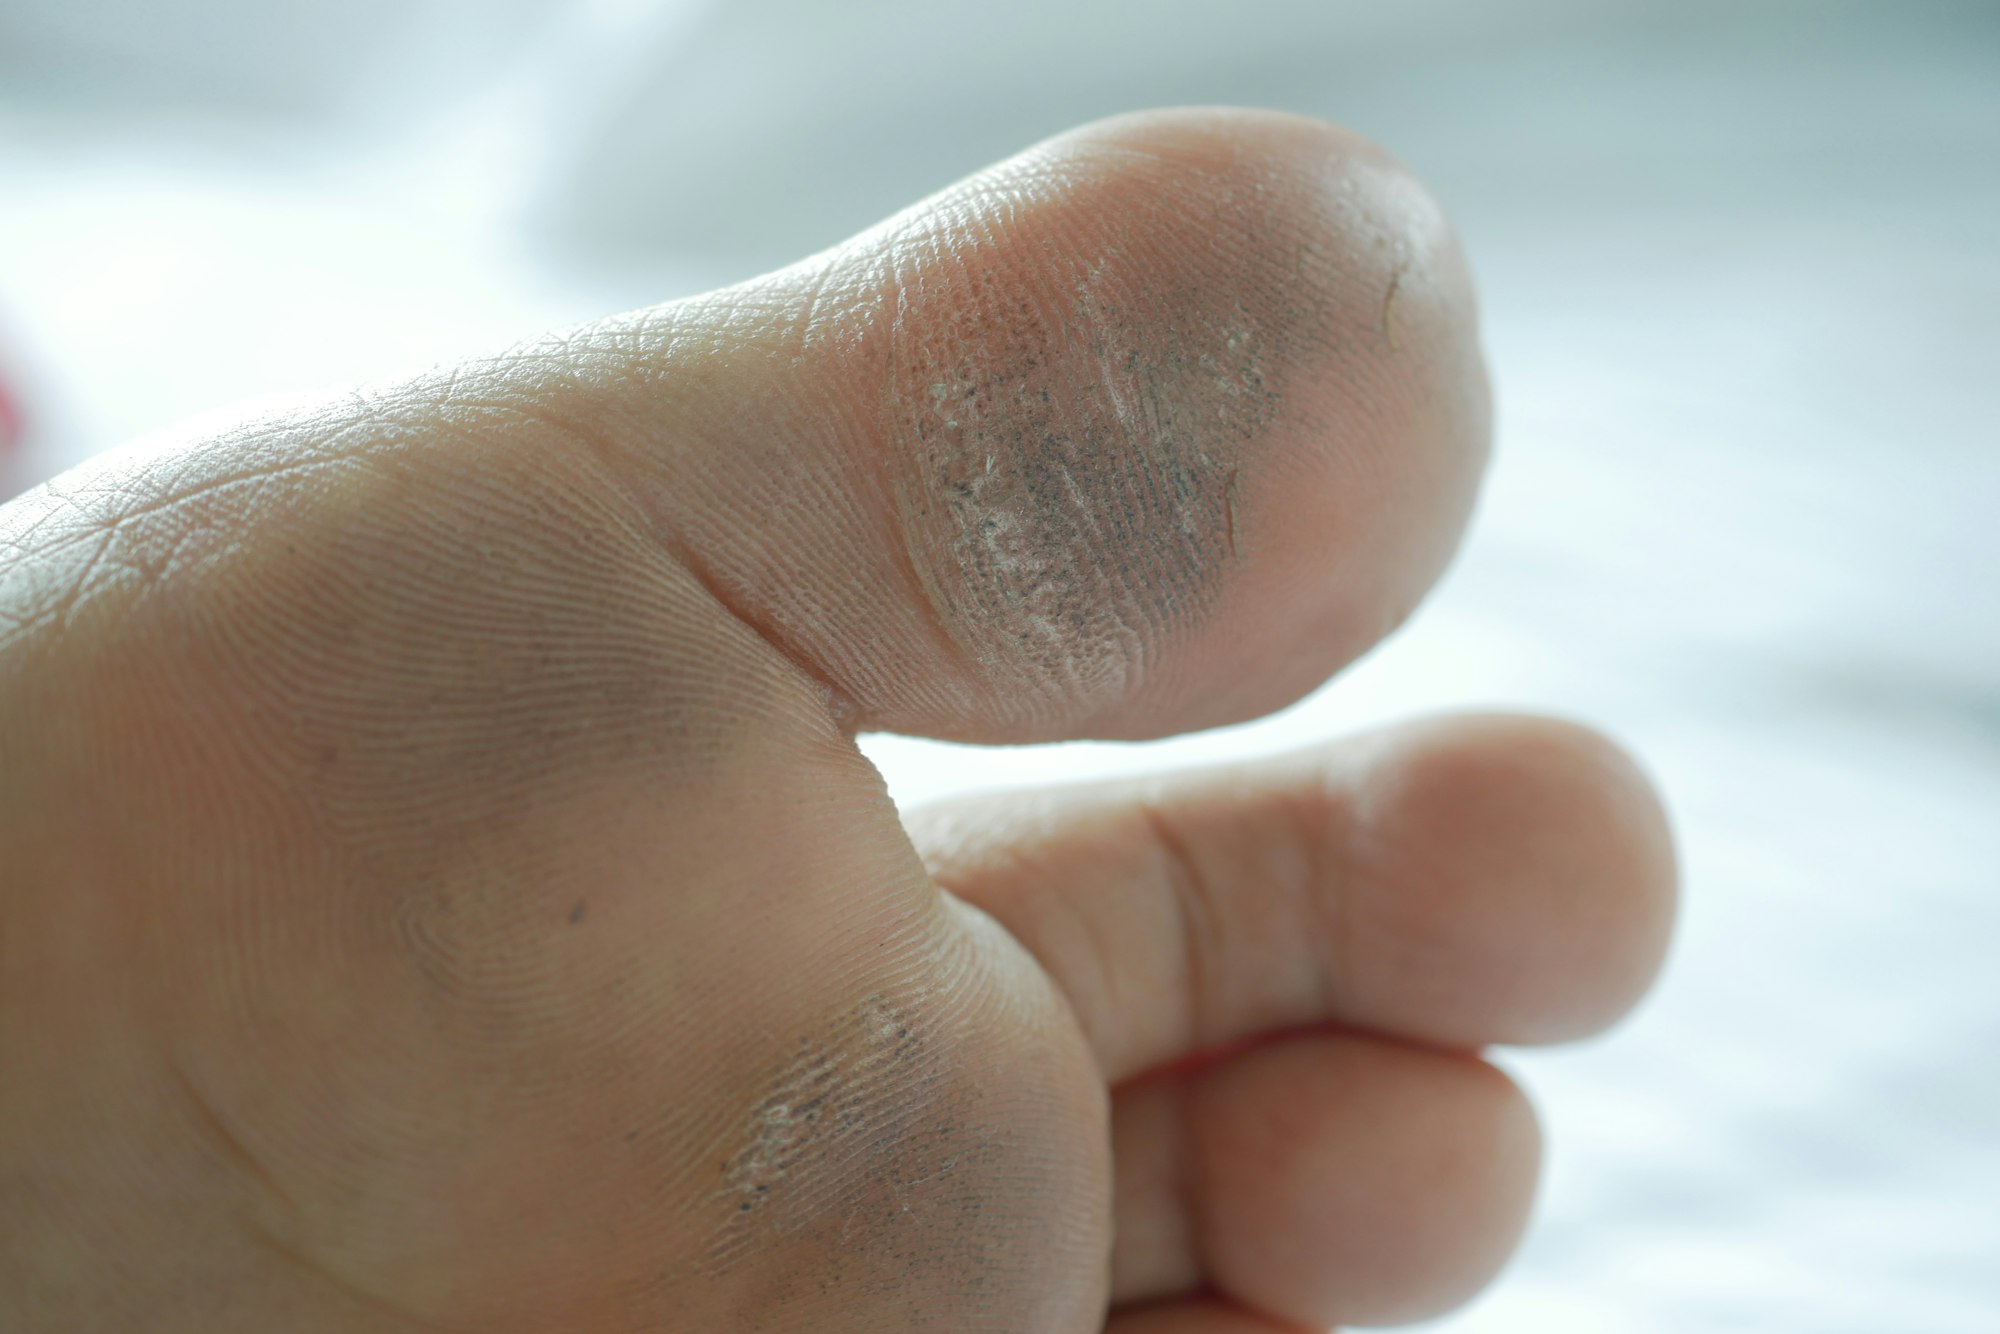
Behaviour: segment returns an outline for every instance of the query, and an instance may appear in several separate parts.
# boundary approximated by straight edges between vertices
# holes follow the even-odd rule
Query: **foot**
[[[1186,111],[1121,118],[1048,141],[792,269],[429,376],[187,436],[72,473],[0,513],[0,1325],[36,1331],[954,1331],[1260,1334],[1419,1317],[1463,1299],[1496,1269],[1519,1232],[1537,1168],[1532,1114],[1479,1048],[1584,1035],[1622,1013],[1656,969],[1670,916],[1672,856],[1648,785],[1609,744],[1572,726],[1511,717],[1432,720],[1250,769],[897,813],[852,736],[876,728],[987,742],[1160,735],[1257,716],[1309,690],[1406,616],[1453,550],[1484,461],[1487,408],[1464,269],[1432,200],[1380,151],[1322,124],[1256,112]]]

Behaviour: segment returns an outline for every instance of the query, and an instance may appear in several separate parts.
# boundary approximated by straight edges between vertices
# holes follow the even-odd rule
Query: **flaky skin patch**
[[[1104,178],[1027,176],[1000,222],[977,234],[943,229],[897,238],[883,281],[888,297],[875,317],[889,369],[881,414],[893,498],[912,573],[942,633],[990,688],[985,707],[1010,709],[1020,724],[1130,698],[1202,631],[1232,589],[1232,569],[1257,550],[1260,506],[1244,502],[1280,461],[1325,436],[1320,392],[1289,393],[1296,371],[1351,343],[1358,367],[1381,352],[1380,299],[1349,300],[1373,284],[1378,261],[1334,254],[1317,239],[1326,215],[1350,206],[1315,183],[1235,166],[1205,168],[1197,189],[1184,163]]]
[[[898,405],[915,466],[899,498],[907,531],[926,557],[915,566],[944,623],[968,655],[991,671],[1026,674],[1034,689],[1069,698],[1116,697],[1173,628],[1199,619],[1215,597],[1215,572],[1232,556],[1232,493],[1242,442],[1264,427],[1275,407],[1261,367],[1263,351],[1247,317],[1233,328],[1148,327],[1143,308],[1153,293],[1127,294],[1102,277],[1087,276],[1066,307],[1045,314],[1022,301],[1011,311],[967,311],[962,336],[932,355],[899,367]]]
[[[732,1329],[787,1329],[837,1311],[867,1310],[910,1329],[1013,1330],[1026,1313],[1073,1314],[1069,1283],[1053,1283],[1045,1243],[1071,1245],[1091,1232],[1077,1216],[1078,1165],[1068,1152],[1052,1154],[1049,1134],[1069,1121],[1030,1080],[1000,1078],[975,1055],[985,1042],[972,1034],[993,1018],[964,1013],[954,999],[927,987],[907,996],[876,992],[798,1038],[722,1148],[702,1230],[714,1239],[693,1275],[709,1291],[736,1291]]]

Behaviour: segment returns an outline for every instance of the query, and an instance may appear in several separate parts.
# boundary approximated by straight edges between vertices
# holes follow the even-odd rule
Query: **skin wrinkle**
[[[191,1119],[202,1135],[223,1160],[251,1182],[288,1217],[295,1217],[300,1210],[292,1192],[262,1158],[251,1150],[212,1101],[192,1079],[181,1061],[169,1057],[168,1066],[170,1077],[182,1094]]]
[[[867,577],[861,564],[838,560],[816,541],[756,551],[752,534],[865,524],[880,451],[858,446],[868,433],[855,423],[850,395],[826,390],[800,368],[856,339],[856,311],[872,299],[856,287],[853,272],[829,253],[736,288],[728,300],[712,295],[675,303],[670,314],[643,312],[581,330],[576,338],[600,361],[607,349],[628,350],[637,328],[682,348],[680,325],[715,313],[746,328],[723,351],[754,371],[760,412],[755,432],[741,433],[743,416],[734,403],[717,400],[701,361],[677,368],[670,357],[652,355],[643,379],[673,386],[681,406],[674,440],[663,447],[656,405],[633,391],[630,375],[584,375],[572,388],[588,402],[601,434],[616,441],[610,462],[649,520],[652,537],[693,575],[719,607],[751,629],[818,688],[824,708],[844,730],[856,726],[859,703],[891,688],[880,663],[825,632],[851,623],[849,599],[869,593],[839,589],[842,579]],[[709,500],[713,488],[728,489],[734,500],[727,506]],[[793,283],[804,293],[796,302],[765,293],[787,291]],[[684,354],[714,356],[711,338]]]
[[[1304,789],[1274,796],[1284,813],[1284,823],[1293,831],[1287,845],[1299,851],[1298,873],[1277,881],[1286,886],[1294,919],[1301,923],[1314,965],[1306,970],[1312,995],[1311,1013],[1340,1013],[1350,1009],[1352,1002],[1348,994],[1354,972],[1356,928],[1352,918],[1357,896],[1345,882],[1351,875],[1340,852],[1352,843],[1354,819],[1351,779],[1323,770]]]
[[[1172,817],[1153,800],[1140,800],[1135,806],[1135,814],[1143,821],[1158,855],[1162,882],[1169,888],[1181,964],[1175,996],[1183,998],[1183,1012],[1177,1017],[1175,1047],[1198,1052],[1209,1042],[1213,990],[1211,958],[1224,947],[1220,944],[1219,917],[1213,909],[1214,892],[1188,845],[1175,828]]]
[[[427,1334],[469,1334],[460,1327],[414,1314],[361,1286],[325,1263],[299,1250],[263,1226],[252,1223],[245,1225],[246,1235],[257,1245],[316,1284],[324,1286],[355,1307],[365,1311],[372,1322],[389,1321],[389,1327],[417,1331]]]

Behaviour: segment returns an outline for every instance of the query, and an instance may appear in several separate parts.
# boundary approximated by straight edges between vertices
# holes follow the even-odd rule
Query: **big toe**
[[[612,321],[564,341],[570,398],[625,464],[643,502],[711,591],[843,699],[854,725],[976,740],[1149,736],[1254,716],[1302,695],[1401,621],[1451,555],[1486,456],[1487,406],[1468,276],[1434,200],[1380,149],[1322,122],[1258,111],[1185,110],[1121,117],[1060,136],[971,177],[831,251],[739,287]]]

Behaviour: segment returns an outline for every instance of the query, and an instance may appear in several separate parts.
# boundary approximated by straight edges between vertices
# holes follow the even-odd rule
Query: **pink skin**
[[[1672,851],[1646,781],[1608,743],[1575,726],[1518,718],[1440,719],[1243,770],[899,814],[852,739],[864,727],[988,741],[1161,734],[1258,715],[1313,687],[1405,618],[1455,547],[1485,459],[1486,399],[1464,266],[1429,197],[1375,148],[1297,117],[1210,110],[1127,116],[1048,141],[790,270],[426,376],[171,439],[79,469],[0,514],[0,1325],[45,1330],[1006,1331],[1251,1334],[1417,1316],[1463,1299],[1501,1263],[1525,1217],[1538,1153],[1531,1115],[1477,1048],[1590,1033],[1629,1006],[1658,967],[1672,911]]]

